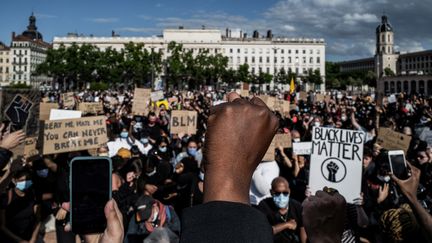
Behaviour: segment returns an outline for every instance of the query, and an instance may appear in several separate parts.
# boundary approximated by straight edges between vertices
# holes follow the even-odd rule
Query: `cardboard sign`
[[[175,110],[171,112],[170,128],[170,132],[173,134],[183,133],[188,134],[196,134],[197,129],[198,115],[196,111],[189,111]]]
[[[147,115],[149,108],[148,108],[151,90],[150,89],[136,88],[134,92],[134,96],[132,110],[133,113],[141,115]]]
[[[95,115],[103,113],[103,107],[102,103],[96,103],[82,102],[84,103],[79,103],[79,105],[78,109],[84,114],[95,114]]]
[[[293,153],[295,153],[297,155],[310,155],[312,152],[312,142],[294,142],[293,145]]]
[[[387,150],[402,150],[406,153],[407,153],[411,140],[411,136],[406,135],[392,130],[389,128],[380,127],[379,130],[377,139],[377,143]]]
[[[27,136],[37,136],[39,132],[39,113],[40,91],[36,89],[18,89],[2,88],[0,91],[0,121],[9,121],[11,125],[11,130],[22,129],[24,130]],[[23,154],[24,152],[24,142],[12,150],[14,159]]]
[[[42,100],[42,103],[47,103],[51,100],[47,97],[43,97],[45,98],[42,98],[41,102]]]
[[[388,98],[388,103],[392,104],[390,103],[396,103],[397,101],[396,96],[394,95],[390,95]]]
[[[39,152],[36,145],[37,145],[37,137],[29,137],[25,139],[24,151],[24,155],[26,158],[30,158],[39,154]]]
[[[321,102],[325,101],[325,96],[322,94],[316,94],[315,97],[315,102]]]
[[[51,108],[49,120],[59,120],[70,119],[81,118],[82,112],[80,111],[70,110],[52,109]]]
[[[328,103],[331,101],[331,96],[330,95],[326,95],[324,98],[324,100],[327,104]]]
[[[164,95],[163,91],[154,91],[156,92],[151,92],[151,101],[156,102],[162,99],[164,99]]]
[[[40,103],[39,106],[40,111],[39,112],[39,120],[49,120],[50,116],[51,109],[58,109],[59,107],[57,103]]]
[[[285,133],[283,134],[276,134],[273,140],[273,142],[275,145],[275,147],[291,148],[292,147],[292,143],[291,134],[289,133]]]
[[[237,93],[241,96],[244,97],[248,97],[249,95],[249,91],[248,90],[238,89],[237,88],[236,93]]]
[[[51,154],[84,150],[97,148],[108,141],[107,135],[106,120],[105,116],[98,116],[96,117],[86,117],[77,119],[73,119],[54,121],[44,121],[43,132],[39,138],[43,143],[43,155]]]
[[[258,97],[272,110],[275,105],[276,98],[274,97],[273,97],[266,95],[262,95]]]
[[[26,97],[19,94],[17,95],[16,95],[12,101],[7,107],[4,112],[5,116],[10,122],[13,129],[13,131],[21,130],[21,129],[25,128],[29,119],[31,108],[33,107],[33,103],[27,98]]]
[[[272,142],[269,146],[269,147],[266,152],[262,160],[265,161],[271,161],[275,160],[275,152],[276,146],[275,148],[275,144],[272,140]]]
[[[62,97],[63,105],[64,107],[68,107],[69,108],[75,106],[75,101],[74,94],[73,92],[70,92],[62,94],[61,99]]]
[[[309,184],[312,193],[315,194],[316,191],[321,190],[326,186],[338,190],[341,195],[343,195],[348,203],[353,203],[354,200],[360,196],[362,176],[362,168],[363,150],[365,135],[364,131],[359,131],[320,127],[314,127],[312,133],[312,147]]]
[[[300,91],[299,94],[299,100],[307,101],[307,93],[303,91]]]
[[[279,111],[281,113],[289,112],[290,110],[290,102],[285,100],[274,99],[274,104],[272,108],[275,111]]]

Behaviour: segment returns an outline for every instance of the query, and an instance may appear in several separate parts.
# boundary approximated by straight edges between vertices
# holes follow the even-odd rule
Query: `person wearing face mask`
[[[154,112],[150,112],[148,115],[147,121],[148,122],[144,124],[141,134],[141,137],[146,137],[148,138],[151,145],[155,145],[158,140],[160,139],[161,135],[161,128],[158,122],[158,118]]]
[[[154,199],[151,196],[143,195],[139,197],[134,206],[134,217],[131,218],[126,235],[127,241],[128,243],[157,242],[168,242],[172,243],[179,242],[180,226],[180,221],[173,207],[165,205],[159,201]]]
[[[203,158],[202,153],[200,149],[198,149],[198,145],[197,141],[192,138],[190,138],[187,143],[187,146],[186,151],[179,154],[177,156],[175,160],[175,164],[174,166],[178,164],[180,162],[185,158],[190,157],[194,158],[197,162],[199,168],[201,166],[202,156]]]
[[[0,236],[1,242],[7,243],[12,242],[34,242],[37,240],[40,223],[38,220],[39,206],[36,202],[32,187],[33,183],[29,169],[23,169],[15,174],[13,178],[13,183],[15,184],[15,188],[10,189],[9,191],[1,195],[0,216]]]
[[[149,152],[153,147],[150,143],[148,138],[146,137],[142,137],[139,141],[138,145],[137,143],[138,148],[143,155],[147,156]]]
[[[300,203],[290,197],[290,190],[288,182],[284,177],[276,177],[271,184],[271,193],[272,197],[264,199],[258,206],[258,209],[264,213],[273,229],[274,241],[275,243],[284,242],[293,243],[298,242],[305,243],[307,239],[306,233],[302,221],[302,207]]]
[[[130,135],[127,129],[123,128],[120,133],[118,138],[117,138],[113,141],[111,141],[107,143],[108,149],[108,153],[109,157],[111,157],[115,156],[120,149],[123,148],[130,150],[132,146],[137,145],[135,146],[139,146],[139,141],[138,141],[132,137]]]

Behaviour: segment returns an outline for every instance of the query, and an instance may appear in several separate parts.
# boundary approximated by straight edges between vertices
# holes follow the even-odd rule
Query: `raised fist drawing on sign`
[[[20,95],[16,95],[10,104],[6,109],[5,112],[5,116],[9,119],[11,123],[11,127],[13,131],[20,130],[25,126],[29,117],[30,111],[33,105],[31,101],[24,97]]]
[[[327,179],[332,182],[336,182],[336,174],[339,169],[339,167],[336,163],[332,162],[331,162],[327,165],[328,173],[329,171],[328,177]]]

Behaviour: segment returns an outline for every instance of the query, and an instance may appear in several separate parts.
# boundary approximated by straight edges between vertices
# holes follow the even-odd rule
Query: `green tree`
[[[384,69],[385,76],[395,76],[395,74],[391,68],[387,67]]]

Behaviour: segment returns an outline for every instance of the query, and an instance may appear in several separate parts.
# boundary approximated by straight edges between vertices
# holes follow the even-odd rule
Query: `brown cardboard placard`
[[[315,97],[315,102],[323,102],[325,100],[325,96],[322,94],[316,94]]]
[[[270,109],[274,109],[273,108],[275,105],[276,98],[271,96],[265,95],[260,95],[262,96],[258,96]]]
[[[108,141],[107,135],[106,120],[105,116],[97,116],[93,117],[86,117],[82,118],[52,121],[44,121],[42,130],[43,130],[39,137],[40,141],[43,141],[42,151],[44,155],[51,154],[84,150],[101,147],[100,146]]]
[[[79,103],[78,110],[82,111],[84,115],[85,114],[93,114],[97,115],[103,113],[103,107],[102,103],[88,102],[82,102],[84,103]]]
[[[266,152],[262,160],[265,161],[271,161],[275,160],[275,151],[276,147],[274,142],[274,138],[273,140],[269,146],[269,147]]]
[[[279,147],[280,146],[284,148],[290,148],[292,147],[292,143],[291,134],[289,133],[285,133],[281,134],[276,134],[273,140],[275,147]]]
[[[274,102],[274,106],[273,104],[272,110],[277,111],[279,111],[281,113],[289,112],[290,110],[290,102],[285,100],[283,100],[275,99]]]
[[[58,109],[59,107],[57,103],[40,103],[39,120],[49,120],[50,114],[51,109]]]
[[[304,91],[300,91],[299,94],[299,99],[305,101],[307,101],[307,93]]]
[[[136,114],[145,115],[147,114],[149,110],[148,106],[150,98],[151,90],[152,89],[136,88],[134,92],[134,97],[133,101],[132,112]]]
[[[74,93],[72,92],[68,92],[61,95],[61,97],[63,102],[63,106],[66,107],[70,108],[71,107],[75,106],[75,102]]]
[[[37,145],[37,137],[29,137],[25,139],[24,146],[24,155],[26,158],[30,158],[39,154],[39,152],[36,145]]]
[[[394,131],[389,128],[381,127],[379,130],[377,139],[377,143],[387,150],[403,150],[406,154],[408,150],[410,145],[411,139],[411,137],[407,135]]]
[[[44,97],[44,99],[43,97],[41,102],[44,103],[48,103],[50,101],[48,97]]]
[[[196,111],[175,110],[171,112],[170,128],[170,132],[173,134],[183,133],[188,134],[196,134],[197,129],[198,115]]]

